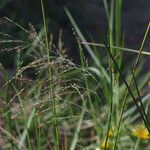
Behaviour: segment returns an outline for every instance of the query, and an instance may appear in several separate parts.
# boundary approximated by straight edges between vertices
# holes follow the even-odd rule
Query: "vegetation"
[[[4,19],[15,25],[24,32],[24,36],[23,40],[12,35],[1,33],[1,39],[0,44],[5,44],[5,49],[1,50],[10,52],[15,51],[17,55],[15,63],[17,68],[14,75],[10,76],[6,69],[1,64],[0,69],[4,82],[3,87],[0,93],[1,104],[0,111],[2,115],[3,124],[0,127],[0,140],[2,149],[35,149],[39,150],[43,149],[70,150],[80,149],[91,150],[98,150],[102,149],[115,150],[129,149],[134,150],[150,150],[150,117],[148,116],[150,103],[150,93],[145,91],[149,88],[150,71],[141,75],[142,65],[141,60],[144,55],[150,55],[150,53],[144,51],[144,45],[147,40],[150,28],[150,23],[148,24],[141,43],[139,50],[125,49],[124,44],[121,23],[122,0],[112,0],[109,6],[106,0],[103,0],[108,22],[108,37],[107,42],[98,30],[99,35],[103,43],[95,43],[91,37],[91,42],[86,41],[86,36],[82,34],[81,30],[79,29],[78,24],[67,7],[63,8],[74,30],[74,35],[76,39],[77,47],[80,57],[80,63],[76,64],[69,58],[63,44],[62,37],[63,32],[60,29],[60,34],[58,38],[58,44],[54,46],[53,35],[48,33],[46,18],[44,8],[43,0],[41,0],[41,6],[43,18],[43,28],[38,33],[30,23],[28,30],[17,23],[5,17]],[[130,65],[126,65],[124,57],[127,53],[134,54],[135,62],[133,58],[134,65],[130,69]],[[24,75],[30,70],[33,74],[31,78]],[[95,24],[91,16],[86,11],[89,20]],[[89,59],[84,56],[85,50],[89,53]]]

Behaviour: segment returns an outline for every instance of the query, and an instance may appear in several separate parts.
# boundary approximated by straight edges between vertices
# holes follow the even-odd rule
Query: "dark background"
[[[78,55],[76,51],[75,43],[75,39],[72,33],[72,28],[64,10],[64,6],[67,6],[71,12],[77,23],[88,40],[92,37],[95,42],[102,42],[99,36],[96,31],[99,30],[103,36],[106,41],[107,37],[107,21],[105,12],[102,0],[44,0],[45,10],[45,14],[46,14],[49,26],[49,32],[54,34],[55,40],[57,42],[58,37],[60,29],[64,30],[63,31],[63,40],[69,52],[74,59],[77,60]],[[122,13],[122,31],[125,36],[125,47],[139,49],[144,33],[150,20],[150,0],[123,0]],[[32,23],[38,32],[42,25],[42,14],[41,9],[40,0],[0,0],[0,18],[5,16],[17,22],[23,26],[23,27],[28,28],[28,23]],[[0,21],[0,32],[8,32],[13,35],[20,36],[22,35],[16,27],[12,29],[11,24],[7,24],[4,20]],[[11,55],[7,55],[1,54],[0,61],[4,61],[7,67],[11,66],[13,59],[11,61]],[[95,22],[96,26],[88,20],[87,13],[85,12],[85,8]],[[145,47],[146,50],[150,51],[150,40],[147,40]],[[145,65],[147,71],[149,65]],[[10,60],[5,61],[7,56]],[[148,57],[145,57],[145,61],[146,59],[148,63]]]

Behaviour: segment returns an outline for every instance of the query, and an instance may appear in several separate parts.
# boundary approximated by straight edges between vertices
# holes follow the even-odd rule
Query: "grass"
[[[55,102],[53,90],[52,83],[53,82],[49,81],[49,95],[51,95],[51,97],[53,105],[53,115],[54,125],[55,133],[54,131],[55,137],[55,146],[57,150],[59,150],[59,137],[58,128],[57,117],[56,106],[56,102]],[[45,36],[45,40],[46,44],[44,45],[46,45],[47,55],[47,59],[49,64],[51,63],[49,47],[47,31],[46,19],[45,15],[44,11],[45,13],[44,9],[43,0],[41,0],[41,4],[43,17],[44,26]],[[51,80],[52,77],[52,71],[50,66],[48,69],[48,75]]]
[[[149,87],[148,83],[150,78],[150,72],[141,74],[142,66],[140,62],[144,55],[150,56],[149,52],[144,51],[144,46],[148,37],[150,25],[149,23],[144,34],[140,49],[134,50],[124,47],[123,35],[121,26],[122,4],[122,0],[112,0],[110,4],[103,0],[108,22],[108,38],[106,41],[98,28],[97,31],[101,38],[102,43],[96,43],[93,41],[87,41],[74,18],[70,11],[66,6],[64,9],[67,16],[74,29],[77,42],[77,50],[80,56],[80,64],[75,64],[68,56],[64,47],[62,39],[62,30],[58,39],[58,46],[54,45],[52,33],[49,37],[43,0],[41,0],[41,6],[43,18],[43,28],[37,33],[31,24],[28,30],[21,26],[17,23],[5,17],[5,19],[16,26],[24,32],[25,40],[21,40],[8,34],[1,34],[3,39],[0,44],[8,44],[4,49],[7,51],[15,50],[17,54],[16,65],[16,73],[11,77],[1,64],[0,70],[4,78],[4,82],[2,91],[0,97],[3,101],[1,102],[4,107],[0,107],[0,111],[2,115],[3,124],[0,128],[0,140],[3,144],[0,148],[5,149],[35,149],[39,150],[44,149],[68,150],[83,149],[89,150],[108,149],[118,150],[127,149],[135,149],[133,150],[143,149],[148,150],[150,146],[150,124],[148,115],[150,103],[150,96],[149,92],[145,92]],[[124,53],[129,53],[136,58],[133,69],[124,67]],[[96,24],[84,6],[81,0],[81,5],[84,10],[87,17],[97,29]],[[30,70],[35,73],[33,78],[26,77],[24,74]],[[83,53],[85,49],[89,54],[88,62]],[[104,52],[105,56],[101,55],[100,50]]]

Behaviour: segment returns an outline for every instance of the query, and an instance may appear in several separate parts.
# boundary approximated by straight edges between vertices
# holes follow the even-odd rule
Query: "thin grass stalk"
[[[105,11],[108,22],[109,20],[109,12],[107,0],[103,0]]]
[[[143,117],[144,116],[147,123],[146,126],[147,124],[150,125],[149,119],[145,111],[144,107],[141,96],[139,90],[137,82],[135,78],[135,76],[133,73],[133,81],[135,85],[135,86],[138,96],[137,100],[138,99],[140,103],[140,105],[143,113]],[[150,126],[147,126],[147,129],[148,127],[150,132]]]
[[[109,137],[109,132],[111,128],[112,117],[113,109],[113,84],[112,71],[113,68],[111,68],[112,64],[111,66],[111,61],[110,64],[110,71],[111,79],[110,90],[111,94],[110,101],[111,99],[110,108],[110,114],[108,123],[108,127],[107,131],[106,140],[105,144],[104,149],[107,150],[107,145]]]
[[[87,95],[89,102],[91,108],[94,114],[95,114],[95,110],[93,105],[91,96],[89,92],[90,91],[89,84],[87,78],[85,74],[85,70],[86,64],[85,63],[84,56],[80,41],[78,40],[80,39],[77,39],[79,47],[80,59],[82,68],[84,69],[84,76],[85,86],[87,91]],[[96,123],[98,122],[96,121],[94,117],[95,124]],[[97,129],[100,129],[96,127],[97,131],[100,131]],[[85,103],[84,107],[87,108]]]
[[[111,1],[110,12],[108,21],[109,29],[109,45],[111,45],[109,46],[114,45],[114,36],[113,38],[114,30],[114,6],[115,0],[113,0]],[[110,87],[111,85],[111,106],[110,111],[114,111],[112,110],[113,104],[113,96],[114,98],[113,91],[114,83],[113,81],[115,80],[115,76],[113,74],[114,70],[115,72],[115,67],[113,63],[112,62],[112,60],[110,56],[109,55],[109,60],[108,60],[110,64],[113,64],[110,66],[110,71],[111,69],[110,73],[111,79]],[[110,129],[110,125],[109,123],[106,139],[105,146],[105,150],[106,150],[108,139],[108,134]],[[115,52],[113,47],[109,47],[110,49],[111,54],[112,52],[113,57],[115,57]],[[112,119],[112,116],[111,115],[113,114],[110,114],[109,121],[113,120]]]
[[[41,123],[41,119],[40,115],[39,115],[36,120],[35,125],[35,129],[37,144],[37,150],[40,150],[41,148],[41,128],[39,126]],[[39,83],[39,79],[38,79],[35,86],[36,86],[35,96],[38,98],[41,98],[39,97],[41,89],[41,85]]]
[[[115,50],[112,46],[112,45],[116,45],[119,46],[120,42],[120,34],[117,30],[121,28],[121,25],[117,23],[120,21],[121,15],[122,14],[117,14],[121,12],[118,12],[119,7],[117,1],[113,0],[111,2],[109,18],[108,22],[109,26],[109,45],[110,51],[114,58],[117,54]],[[105,150],[107,149],[107,145],[109,136],[108,135],[110,130],[112,118],[113,112],[113,100],[115,95],[114,95],[115,93],[113,91],[115,84],[114,82],[117,80],[118,80],[118,74],[114,72],[116,72],[116,67],[113,63],[110,67],[111,85],[110,83],[111,99],[110,110],[109,123],[107,132],[105,145],[104,148]],[[110,64],[112,63],[112,59],[109,55],[110,59],[109,60]],[[120,60],[122,59],[118,59],[117,63],[119,66],[119,60]],[[115,37],[115,41],[114,38],[114,32],[116,36]]]
[[[88,52],[94,61],[97,66],[102,72],[105,76],[108,82],[110,82],[110,79],[108,75],[106,70],[105,70],[103,66],[99,60],[96,56],[94,52],[93,53],[92,49],[87,45],[84,46],[86,47]],[[86,41],[85,37],[83,36],[81,32],[73,18],[67,7],[64,8],[67,15],[70,21],[74,27],[76,31],[76,32],[79,37],[81,41],[81,42]],[[102,36],[101,34],[100,36]]]
[[[13,143],[19,144],[19,142],[17,138],[15,137],[2,127],[0,125],[0,131],[4,134],[9,138],[13,140],[15,142]],[[9,148],[13,150],[18,148],[17,147],[17,146],[13,144],[13,149],[11,147]],[[28,149],[24,146],[23,147],[24,149]]]
[[[119,54],[115,51],[114,47],[112,47],[112,45],[119,46],[120,46],[121,32],[121,6],[120,4],[121,0],[112,0],[110,6],[110,13],[108,22],[109,24],[109,47],[111,52],[114,58],[115,57]],[[110,73],[111,78],[112,82],[111,80],[112,96],[112,101],[114,100],[116,92],[115,91],[113,92],[114,87],[115,89],[115,82],[118,82],[119,84],[119,75],[116,71],[116,66],[113,64],[111,68],[111,75]],[[120,63],[122,59],[122,55],[121,51],[119,51],[120,53],[119,57],[116,61],[116,62],[120,69]],[[110,103],[112,103],[111,105],[113,105],[113,102]],[[112,61],[111,57],[110,60],[111,61]],[[118,107],[117,104],[116,107]],[[117,120],[117,115],[116,118]],[[114,106],[110,106],[112,107]],[[107,144],[107,141],[106,142]],[[106,144],[105,145],[106,147]]]
[[[30,127],[27,127],[26,120],[28,120],[27,113],[26,115],[26,110],[25,110],[23,105],[23,101],[19,94],[20,94],[16,87],[14,86],[16,85],[12,85],[15,90],[16,94],[17,98],[18,97],[21,107],[21,111],[23,112],[24,118],[23,116],[24,120],[23,118],[25,125],[25,129],[23,130],[27,133],[25,135],[24,131],[22,135],[24,135],[24,137],[22,136],[19,142],[18,148],[21,149],[23,146],[23,144],[27,136],[27,141],[29,146],[29,150],[31,150],[31,143],[29,134],[28,129]]]
[[[114,0],[111,1],[111,6],[109,18],[109,45],[111,45],[109,46],[114,45],[114,40],[113,36],[114,32]],[[114,57],[115,57],[114,49],[111,47],[110,46],[110,50]]]
[[[130,88],[127,87],[125,95],[124,102],[122,106],[119,122],[117,128],[117,132],[115,140],[114,150],[116,149],[117,139],[118,141],[119,132],[121,124],[122,119],[126,104],[127,100],[128,93],[130,93],[130,89],[129,91]],[[141,46],[136,60],[132,73],[135,74],[137,68],[138,62],[139,64],[140,57],[142,53],[143,48],[148,34],[149,32],[150,27],[150,23],[149,23],[145,33],[144,36],[144,38],[143,38]],[[133,75],[132,75],[129,82],[129,87],[130,87],[134,78]],[[142,117],[145,124],[145,117],[144,119],[142,114],[141,118]],[[149,128],[147,128],[149,132],[150,134],[150,132]],[[136,98],[135,101],[136,103]]]
[[[35,128],[36,139],[37,143],[37,150],[40,150],[41,148],[41,130],[39,126],[40,124],[40,117],[39,115],[36,121]]]
[[[132,49],[123,47],[113,46],[109,46],[115,49],[116,50],[120,51],[120,50],[124,51],[131,52],[139,54],[139,51],[135,49]],[[83,45],[95,46],[100,47],[104,47],[105,49],[105,45],[104,44],[89,42],[82,42]],[[147,51],[149,50],[145,51],[142,51],[141,54],[145,55],[150,56],[150,52]]]
[[[54,132],[55,136],[55,145],[57,150],[61,149],[60,148],[59,141],[59,133],[58,128],[57,115],[56,108],[56,104],[53,91],[52,85],[51,80],[52,82],[52,72],[51,68],[49,68],[49,72],[48,72],[50,79],[51,79],[49,83],[50,85],[50,93],[48,93],[52,96],[53,112],[54,124],[55,134]],[[42,13],[44,25],[45,38],[46,42],[47,56],[49,64],[50,64],[50,53],[49,48],[48,37],[47,32],[48,34],[47,30],[46,19],[44,7],[43,0],[41,0]]]
[[[122,0],[116,0],[115,5],[115,21],[116,19],[115,26],[115,31],[116,35],[115,39],[116,41],[115,40],[116,46],[120,46],[121,38],[121,13],[122,7],[121,9],[122,5]]]
[[[121,71],[116,61],[114,56],[113,55],[110,50],[110,46],[106,46],[108,45],[105,43],[105,41],[103,41],[105,44],[106,48],[105,46],[106,53],[107,51],[108,53],[110,56],[110,57],[112,60],[116,68],[119,73],[120,76],[128,90],[133,100],[137,100],[136,99],[133,94],[128,84]],[[66,7],[65,10],[71,22],[75,28],[75,29],[77,33],[83,42],[83,39],[85,41],[83,37],[83,34],[82,36],[77,25],[76,24],[69,11]],[[87,48],[89,48],[88,46]]]
[[[6,96],[6,113],[5,111],[6,114],[7,126],[9,134],[12,135],[12,124],[11,117],[10,102],[9,91],[10,87],[10,83],[8,84],[7,84],[5,89],[6,93],[5,98]],[[1,63],[0,66],[0,71],[2,71],[4,78],[6,84],[9,80],[8,75],[6,71],[3,67]],[[10,146],[11,150],[15,149],[14,148],[13,139],[9,137],[8,140],[9,138]]]
[[[122,9],[122,0],[116,0],[115,3],[115,46],[120,47],[121,45],[122,40],[120,39],[122,39],[121,34],[121,23]],[[118,64],[121,68],[122,56],[122,51],[119,51],[120,54],[119,55]]]
[[[102,39],[106,47],[105,46],[106,53],[107,51],[114,64],[119,74],[121,79],[122,79],[124,83],[127,88],[128,91],[132,98],[135,103],[136,103],[136,99],[133,94],[131,89],[130,88],[130,87],[127,82],[122,73],[114,57],[110,50],[110,46],[107,46],[107,45],[103,39]],[[81,38],[82,42],[85,42],[82,37],[79,36],[81,36],[79,32],[79,29],[76,24],[69,11],[67,11],[69,10],[65,8],[65,10],[71,22],[75,28],[76,31],[80,38]],[[141,116],[143,120],[144,120],[143,117],[144,116]],[[136,104],[137,108],[138,108],[138,107]]]
[[[18,145],[18,149],[21,149],[23,146],[23,144],[26,138],[26,136],[29,137],[29,129],[31,125],[32,121],[34,117],[35,112],[35,108],[34,108],[28,118],[27,120],[26,118],[27,124],[26,122],[26,127],[23,132],[20,140]],[[28,137],[29,149],[30,150],[32,150],[31,145],[31,143],[30,145],[31,141]]]
[[[81,113],[77,127],[73,137],[73,140],[69,149],[70,150],[75,150],[78,139],[79,134],[83,120],[85,112],[84,108]],[[84,103],[83,104],[84,106]]]

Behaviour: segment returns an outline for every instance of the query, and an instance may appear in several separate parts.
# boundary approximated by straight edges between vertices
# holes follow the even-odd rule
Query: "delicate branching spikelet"
[[[27,30],[18,24],[7,18],[4,19],[8,21],[16,26],[23,31],[24,35],[22,40],[8,34],[0,33],[0,51],[3,52],[7,51],[8,53],[15,52],[16,56],[16,61],[15,74],[10,76],[6,70],[4,76],[6,79],[3,89],[4,91],[0,96],[5,101],[2,107],[0,107],[0,112],[2,111],[3,117],[6,118],[3,126],[4,126],[10,123],[7,133],[5,127],[0,129],[0,136],[2,130],[6,135],[6,143],[10,149],[9,143],[13,141],[13,145],[21,145],[21,148],[28,149],[55,149],[54,144],[56,129],[59,137],[56,142],[60,142],[61,148],[65,150],[70,149],[79,149],[81,148],[94,149],[98,146],[97,150],[104,149],[111,150],[113,147],[115,150],[115,145],[120,149],[132,149],[133,142],[129,133],[127,132],[132,130],[132,136],[137,137],[132,139],[145,140],[150,138],[147,129],[144,127],[129,127],[139,116],[139,114],[135,112],[136,107],[131,108],[131,110],[126,107],[123,110],[122,103],[126,87],[124,83],[122,83],[122,79],[129,81],[129,75],[126,78],[118,76],[112,68],[115,61],[108,64],[104,59],[104,64],[99,55],[99,49],[93,49],[89,46],[86,47],[93,60],[89,60],[87,64],[84,55],[81,42],[79,37],[76,38],[79,47],[81,66],[74,63],[68,58],[67,51],[62,40],[62,29],[60,32],[57,45],[54,41],[51,33],[49,37],[45,38],[43,29],[38,32],[34,29],[33,25],[29,24],[29,29]],[[144,87],[148,82],[149,76],[140,82],[140,88]],[[149,93],[142,100],[144,108],[147,104],[148,107]],[[131,92],[136,95],[136,91],[130,85]],[[86,40],[78,30],[79,33],[82,40]],[[129,100],[126,104],[130,104],[131,98],[128,93]],[[122,113],[123,117],[121,117],[119,122],[120,111]],[[140,142],[143,144],[148,143],[148,141]],[[4,68],[0,64],[0,71]],[[118,122],[119,124],[118,128],[115,127]],[[123,115],[124,110],[126,110],[125,115]],[[117,54],[114,59],[118,58]],[[104,66],[110,66],[107,68]],[[109,69],[111,73],[109,75]]]
[[[82,69],[78,68],[68,57],[62,41],[62,32],[61,30],[58,42],[58,46],[55,46],[53,42],[53,38],[50,38],[49,45],[49,51],[50,56],[47,57],[48,53],[47,55],[43,30],[41,30],[38,34],[31,24],[29,26],[29,30],[23,29],[20,25],[15,23],[16,22],[10,21],[24,31],[26,39],[21,41],[16,38],[11,39],[11,36],[7,36],[7,40],[0,40],[1,47],[5,43],[11,43],[10,47],[3,48],[1,51],[10,51],[14,50],[17,54],[17,58],[16,69],[15,75],[11,77],[6,81],[5,86],[11,83],[11,88],[10,90],[12,94],[9,101],[6,106],[11,108],[4,113],[6,117],[11,111],[11,116],[12,122],[15,118],[19,125],[22,124],[26,126],[26,121],[28,117],[32,112],[33,108],[37,109],[34,115],[35,122],[37,121],[37,128],[44,128],[45,126],[49,126],[48,130],[54,130],[52,125],[53,121],[53,113],[52,111],[53,107],[52,98],[55,102],[57,112],[57,116],[58,124],[59,128],[63,134],[68,131],[68,128],[62,126],[63,119],[64,120],[70,119],[69,122],[74,123],[74,120],[78,120],[77,119],[80,114],[76,113],[73,115],[66,113],[72,109],[82,110],[83,109],[80,105],[84,98],[84,87],[81,87],[83,78],[82,73],[83,73]],[[25,75],[30,71],[30,72],[34,74],[30,77]],[[47,138],[51,136],[48,131],[46,134]],[[49,77],[49,69],[50,69],[52,73]],[[50,92],[50,88],[52,88],[53,92]],[[68,100],[68,96],[73,100]],[[12,48],[13,42],[15,46]],[[79,73],[81,77],[78,79]],[[3,37],[7,35],[4,33]],[[72,75],[68,75],[69,72]],[[36,120],[40,119],[40,122]],[[50,61],[47,59],[50,58]],[[61,124],[59,123],[61,120]],[[23,129],[19,129],[19,131]],[[19,134],[15,136],[19,136]],[[72,72],[75,71],[75,73]]]
[[[51,100],[52,96],[56,102],[56,108],[58,103],[59,109],[65,107],[69,105],[73,105],[73,102],[68,105],[64,98],[69,94],[71,95],[77,91],[74,87],[77,79],[76,77],[67,77],[65,74],[78,68],[72,61],[67,58],[66,50],[64,47],[62,40],[62,31],[60,31],[59,41],[57,48],[53,43],[52,38],[50,39],[49,44],[49,50],[51,54],[49,63],[48,59],[47,54],[45,50],[46,48],[44,42],[44,37],[42,29],[39,34],[35,30],[33,26],[29,23],[29,30],[25,29],[18,24],[7,18],[5,18],[9,21],[25,31],[26,37],[27,37],[25,42],[20,40],[13,40],[9,39],[5,41],[5,40],[0,41],[0,44],[5,43],[20,43],[24,45],[8,48],[4,49],[8,51],[11,50],[15,50],[19,55],[16,73],[5,85],[9,83],[13,84],[13,88],[12,90],[14,93],[8,105],[12,105],[11,109],[12,113],[12,119],[16,118],[23,114],[23,108],[26,113],[30,113],[33,107],[36,107],[37,111],[36,115],[42,115],[47,114],[47,112],[51,110],[52,106]],[[25,76],[26,72],[28,73],[29,70],[38,78],[34,80],[31,78]],[[49,81],[52,83],[53,95],[50,95],[49,90]],[[47,72],[50,67],[53,73],[50,79]],[[44,121],[40,124],[47,124],[49,119],[48,118],[51,117],[51,112],[50,115],[47,119],[44,118]],[[30,58],[29,62],[26,61],[26,58]],[[76,86],[77,90],[81,86]],[[35,92],[39,89],[38,93]],[[77,97],[80,99],[80,96]],[[21,105],[20,102],[20,98],[21,100]],[[6,36],[9,38],[10,36]],[[4,113],[7,114],[8,112]]]

